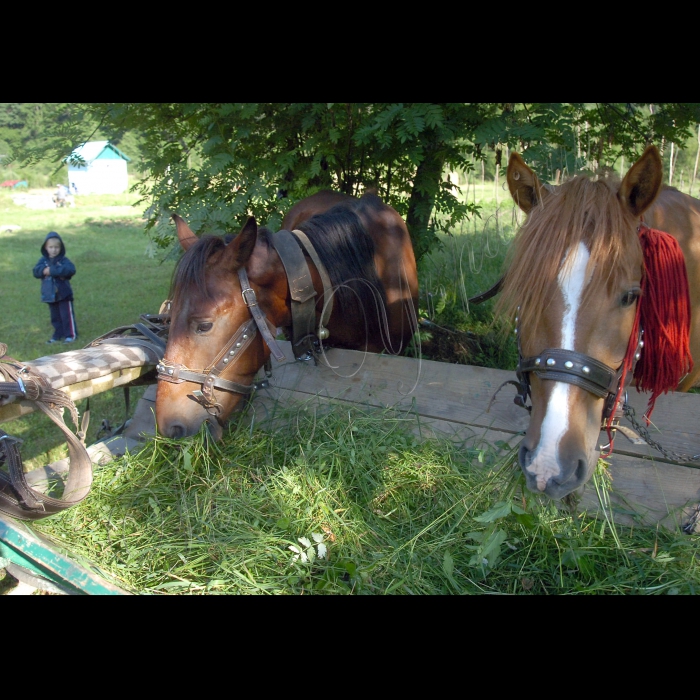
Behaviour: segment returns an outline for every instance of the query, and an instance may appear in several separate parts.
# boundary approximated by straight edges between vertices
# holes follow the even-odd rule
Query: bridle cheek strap
[[[242,266],[238,272],[241,285],[241,291],[243,299],[247,306],[265,342],[268,346],[271,353],[278,362],[284,362],[287,358],[269,329],[267,318],[262,312],[258,304],[256,296],[254,291],[251,287],[245,270]]]

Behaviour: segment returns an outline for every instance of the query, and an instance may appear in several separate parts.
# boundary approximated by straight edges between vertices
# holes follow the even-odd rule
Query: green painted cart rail
[[[101,575],[79,564],[61,552],[50,542],[36,533],[25,523],[0,514],[0,566],[17,579],[36,588],[53,593],[77,595],[130,595],[130,593],[105,580]]]

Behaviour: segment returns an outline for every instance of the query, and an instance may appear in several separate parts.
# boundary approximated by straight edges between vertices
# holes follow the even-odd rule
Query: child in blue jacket
[[[54,331],[53,336],[46,343],[55,343],[63,340],[67,343],[74,342],[78,335],[73,306],[73,292],[69,281],[76,272],[75,266],[65,255],[65,246],[59,234],[52,231],[47,236],[41,247],[42,257],[34,267],[33,274],[35,278],[41,279],[41,300],[49,305],[51,321]]]

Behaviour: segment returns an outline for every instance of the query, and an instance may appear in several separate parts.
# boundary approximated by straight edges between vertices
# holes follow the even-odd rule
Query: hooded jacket
[[[41,247],[42,257],[34,267],[33,272],[34,277],[42,280],[41,287],[41,301],[47,303],[73,299],[73,292],[69,281],[76,272],[75,265],[65,256],[65,246],[60,236],[55,232],[50,232],[46,237]],[[51,238],[57,239],[60,244],[60,253],[54,258],[50,258],[46,250],[46,245]],[[47,265],[51,273],[45,277],[42,272]]]

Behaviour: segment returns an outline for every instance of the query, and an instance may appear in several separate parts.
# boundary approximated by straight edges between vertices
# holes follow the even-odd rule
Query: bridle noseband
[[[516,326],[515,331],[518,337],[518,348],[519,358],[516,370],[518,393],[514,399],[514,403],[531,411],[532,406],[527,406],[527,399],[531,398],[530,373],[534,372],[540,379],[564,382],[577,386],[600,398],[605,398],[605,403],[602,414],[602,426],[607,428],[607,423],[615,411],[617,398],[620,392],[622,379],[625,372],[624,361],[616,371],[593,357],[574,351],[563,349],[546,349],[540,354],[526,358],[522,354],[519,330]],[[639,329],[634,359],[638,361],[643,343],[643,330]]]

